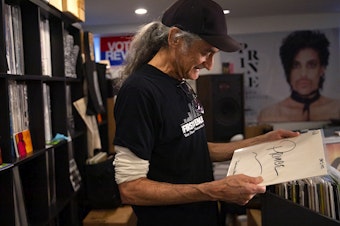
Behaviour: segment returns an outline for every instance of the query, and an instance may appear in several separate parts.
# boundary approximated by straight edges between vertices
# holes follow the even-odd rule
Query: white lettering
[[[124,52],[128,50],[130,46],[130,41],[119,41],[117,42],[109,42],[107,43],[108,47],[111,52],[116,51],[124,51]]]
[[[105,54],[105,60],[109,60],[114,58],[114,52],[112,51],[106,51]]]
[[[187,137],[192,134],[197,130],[203,127],[204,125],[204,121],[202,116],[196,118],[191,121],[181,125],[182,131],[185,136],[186,137]]]
[[[109,42],[107,43],[110,51],[111,52],[115,51],[114,50],[114,43],[111,43]]]
[[[105,58],[106,60],[121,61],[125,60],[126,56],[126,53],[123,51],[106,51],[105,54]]]

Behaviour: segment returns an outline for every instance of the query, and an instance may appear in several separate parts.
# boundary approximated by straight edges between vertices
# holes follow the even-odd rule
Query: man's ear
[[[321,66],[321,73],[320,71],[321,77],[324,76],[325,76],[325,72],[326,70],[325,66]]]
[[[180,37],[178,37],[179,32],[180,34],[180,29],[179,29],[176,27],[171,27],[169,31],[168,40],[169,47],[170,46],[174,46],[172,47],[178,46],[180,41]]]

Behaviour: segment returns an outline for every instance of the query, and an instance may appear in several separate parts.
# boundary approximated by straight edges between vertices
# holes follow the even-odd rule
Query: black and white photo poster
[[[221,59],[222,63],[229,63],[232,69],[232,73],[244,73],[245,107],[245,118],[246,124],[251,124],[261,122],[269,123],[276,122],[307,121],[325,121],[334,118],[340,118],[339,111],[340,107],[338,87],[340,86],[339,41],[339,28],[330,28],[332,29],[291,31],[284,32],[262,33],[239,35],[234,35],[235,39],[244,44],[244,49],[238,52],[232,53],[221,53]],[[292,74],[294,70],[305,76],[304,78],[296,82],[300,88],[294,88],[293,79],[297,76]],[[293,37],[286,45],[288,50],[282,50],[284,56],[279,55],[285,40],[289,35],[294,36],[304,36],[301,38]],[[321,34],[324,38],[317,37],[315,38],[313,34],[309,39],[306,35],[307,32]],[[295,102],[303,107],[294,112]],[[264,116],[260,117],[265,108],[269,108]],[[311,53],[314,58],[306,58]],[[276,104],[283,108],[274,107],[270,108]],[[319,43],[315,44],[315,39],[319,39]],[[319,49],[323,49],[323,54],[320,53]],[[313,83],[317,88],[311,88]],[[282,57],[286,59],[284,65]],[[324,37],[328,42],[328,46],[325,42]],[[326,48],[328,55],[324,53]],[[313,82],[312,76],[316,77]],[[311,73],[314,69],[314,75]],[[310,43],[306,41],[310,39]]]

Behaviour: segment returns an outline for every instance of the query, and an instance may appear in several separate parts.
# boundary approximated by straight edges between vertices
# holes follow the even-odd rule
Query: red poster
[[[126,54],[129,48],[132,38],[131,34],[130,36],[123,36],[105,37],[101,37],[100,42],[100,52],[101,60],[109,60],[112,67],[113,66],[117,66],[122,65],[126,57]]]

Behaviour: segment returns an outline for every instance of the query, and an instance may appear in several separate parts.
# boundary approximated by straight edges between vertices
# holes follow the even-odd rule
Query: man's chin
[[[296,91],[299,95],[308,97],[309,96],[310,96],[313,91],[312,92],[309,88],[308,90],[306,89],[301,89],[298,91]]]
[[[191,74],[190,72],[189,79],[194,80],[198,79],[200,75],[200,70],[197,69],[193,70],[193,71]]]

